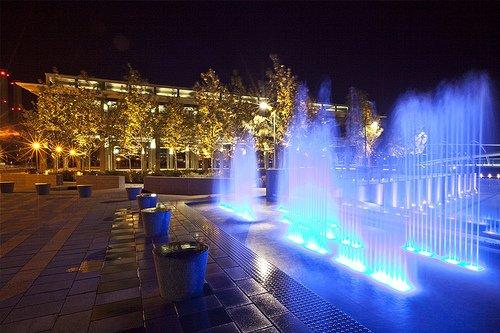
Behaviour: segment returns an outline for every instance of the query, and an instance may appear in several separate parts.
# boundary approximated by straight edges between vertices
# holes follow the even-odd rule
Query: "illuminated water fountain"
[[[257,170],[257,166],[255,149],[253,137],[249,135],[245,138],[239,140],[235,145],[230,168],[230,182],[221,191],[222,195],[218,206],[233,213],[244,220],[253,221],[257,218],[254,211],[255,204],[254,189],[256,188]]]
[[[305,105],[307,91],[303,86],[299,92],[297,99],[299,107],[296,112],[290,130],[290,146],[286,153],[287,167],[279,182],[287,182],[288,194],[280,194],[281,206],[285,208],[284,220],[290,223],[287,234],[287,238],[312,250],[324,254],[331,251],[327,245],[327,240],[334,237],[334,229],[338,227],[337,210],[334,200],[335,183],[331,168],[333,161],[333,145],[335,136],[335,120],[322,109],[313,123],[308,123],[306,118]]]
[[[483,75],[470,75],[461,82],[443,85],[433,94],[409,94],[399,101],[396,107],[392,130],[400,138],[402,166],[400,179],[405,188],[404,193],[405,200],[402,204],[406,211],[406,237],[405,250],[441,260],[451,264],[460,265],[472,270],[480,270],[479,249],[479,237],[481,229],[480,184],[477,177],[481,172],[481,166],[477,164],[478,158],[482,153],[482,146],[485,120],[491,111],[491,101],[488,78]]]

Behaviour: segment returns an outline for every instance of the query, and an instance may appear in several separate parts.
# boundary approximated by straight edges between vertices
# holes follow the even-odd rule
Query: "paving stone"
[[[38,332],[47,330],[51,329],[55,322],[57,317],[56,315],[50,315],[24,320],[18,321],[6,324],[0,325],[0,332]]]
[[[249,278],[249,275],[240,267],[233,267],[231,268],[226,268],[224,271],[234,280],[240,280],[244,279]]]
[[[173,303],[162,298],[158,296],[159,297],[154,297],[143,300],[143,304],[144,316],[146,320],[149,320],[160,317],[177,316],[176,308]]]
[[[252,301],[267,317],[271,317],[286,313],[288,310],[272,295],[268,293],[267,293],[257,295],[249,297]]]
[[[75,333],[82,332],[82,333],[87,332],[89,327],[90,319],[92,311],[88,310],[90,311],[78,312],[66,315],[63,315],[58,317],[54,326],[52,330],[54,332],[62,332],[60,333],[69,332]]]
[[[305,333],[314,332],[310,329],[296,317],[289,312],[284,314],[271,318],[272,321],[281,332],[290,332]]]
[[[0,300],[0,309],[3,308],[12,307],[16,305],[22,297],[22,295],[18,295],[14,296],[4,300]]]
[[[87,279],[75,281],[69,292],[69,295],[73,295],[78,294],[89,292],[97,290],[97,287],[99,282],[99,278],[94,278],[90,279]]]
[[[5,319],[12,309],[13,308],[9,307],[7,308],[1,308],[0,311],[0,323]]]
[[[261,330],[255,331],[255,333],[279,333],[279,330],[273,326],[269,327],[268,327]],[[285,330],[284,332],[286,332]]]
[[[140,311],[142,312],[142,303],[140,298],[133,299],[99,305],[94,306],[92,314],[92,321],[103,319],[104,318],[116,316],[129,313]]]
[[[64,300],[40,304],[18,308],[13,309],[4,321],[4,323],[9,323],[14,321],[18,321],[35,318],[58,313],[62,307]]]
[[[236,283],[241,290],[247,295],[250,296],[258,294],[268,292],[265,288],[252,278],[248,279],[240,280],[236,281]]]
[[[238,265],[234,260],[229,257],[221,257],[219,258],[214,258],[214,260],[218,263],[220,267],[225,269],[226,268],[237,267]]]
[[[44,293],[35,294],[31,295],[27,295],[23,296],[18,304],[17,302],[16,308],[33,305],[51,302],[60,300],[64,300],[70,289],[63,289],[60,290]]]
[[[139,285],[139,279],[136,277],[132,277],[134,278],[129,278],[125,279],[106,282],[101,282],[98,287],[98,293],[103,293],[110,292],[122,289],[126,289],[136,287],[140,286]]]
[[[231,319],[227,313],[222,307],[206,311],[194,313],[189,315],[183,316],[179,318],[183,329],[186,332],[193,332],[218,326],[231,322]]]
[[[66,299],[60,314],[66,314],[88,310],[91,310],[94,304],[96,296],[96,292],[89,292],[87,293],[79,294],[72,296],[68,296]]]
[[[131,299],[141,297],[141,292],[138,286],[132,288],[122,289],[104,293],[98,293],[95,304],[98,305]]]
[[[224,306],[224,307],[228,308],[232,307],[239,306],[251,303],[250,299],[238,288],[231,288],[224,290],[220,291],[215,294]]]
[[[271,326],[271,324],[268,319],[263,315],[255,305],[252,304],[228,309],[228,313],[242,332],[249,332]]]
[[[236,285],[225,273],[221,273],[219,274],[207,275],[205,279],[208,283],[210,286],[213,291],[225,289],[236,287]]]
[[[223,306],[219,301],[214,295],[209,295],[211,296],[207,296],[195,298],[178,302],[174,302],[177,313],[179,316],[183,316],[193,314],[193,313],[205,311]]]
[[[200,333],[239,333],[240,331],[234,323],[235,322],[231,322],[231,323],[224,324],[219,326],[214,327],[204,330],[198,332]]]
[[[75,278],[77,274],[76,272],[63,272],[65,273],[55,274],[49,275],[39,276],[34,282],[35,285],[39,284],[50,283],[57,283],[60,281],[73,281]]]
[[[27,295],[43,293],[59,290],[72,288],[71,287],[74,281],[70,280],[64,280],[55,282],[50,282],[39,284],[34,285],[27,291]]]
[[[133,312],[112,317],[110,317],[90,322],[89,332],[94,332],[98,333],[105,332],[114,332],[130,330],[138,329],[143,327],[144,323],[142,317],[142,311]]]
[[[212,263],[208,263],[207,266],[206,271],[206,275],[221,273],[225,272],[223,270],[217,263],[213,262]]]
[[[160,317],[145,321],[145,325],[147,332],[158,332],[179,333],[183,333],[187,332],[183,330],[180,320],[174,316],[168,316],[164,317]]]

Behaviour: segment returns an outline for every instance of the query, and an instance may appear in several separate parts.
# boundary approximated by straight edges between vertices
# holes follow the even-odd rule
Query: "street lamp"
[[[33,147],[31,148],[35,151],[36,165],[36,170],[38,174],[38,151],[40,150],[41,146],[42,145],[38,142],[33,142],[31,146]]]
[[[273,168],[276,169],[276,115],[275,111],[271,111],[273,109],[271,107],[265,100],[259,102],[259,109],[263,111],[269,111],[273,112],[272,113],[273,129]]]
[[[59,145],[55,147],[56,157],[55,162],[56,166],[55,164],[56,173],[58,172],[59,160],[59,156],[61,152],[62,154],[63,148]]]

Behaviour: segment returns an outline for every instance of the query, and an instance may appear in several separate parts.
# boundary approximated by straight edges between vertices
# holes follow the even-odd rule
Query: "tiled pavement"
[[[28,193],[2,194],[0,204],[0,232],[1,236],[0,265],[0,332],[46,331],[73,332],[149,331],[154,332],[298,332],[319,331],[360,332],[366,329],[224,233],[183,202],[172,203],[173,215],[170,230],[170,240],[200,240],[211,246],[204,295],[199,298],[178,302],[166,302],[159,295],[151,252],[151,240],[144,237],[136,211],[136,203],[126,201],[124,191],[96,191],[91,199],[79,199],[74,191],[63,191],[46,197]]]

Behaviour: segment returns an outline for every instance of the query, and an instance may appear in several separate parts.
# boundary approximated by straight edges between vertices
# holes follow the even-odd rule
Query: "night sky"
[[[337,3],[270,3],[266,2],[184,3],[137,2],[121,3],[34,3],[1,1],[1,67],[8,69],[16,80],[35,82],[53,67],[66,74],[78,74],[82,68],[95,77],[121,79],[129,62],[152,83],[185,86],[192,86],[202,72],[211,67],[224,79],[228,79],[233,69],[237,69],[249,85],[264,77],[265,70],[271,66],[268,54],[278,54],[284,64],[292,68],[295,74],[315,92],[324,78],[331,77],[333,84],[333,102],[343,103],[349,87],[355,86],[366,91],[377,104],[380,113],[388,114],[398,95],[409,89],[428,90],[444,79],[454,79],[471,70],[487,71],[495,83],[500,79],[499,24],[500,5],[496,3]]]

